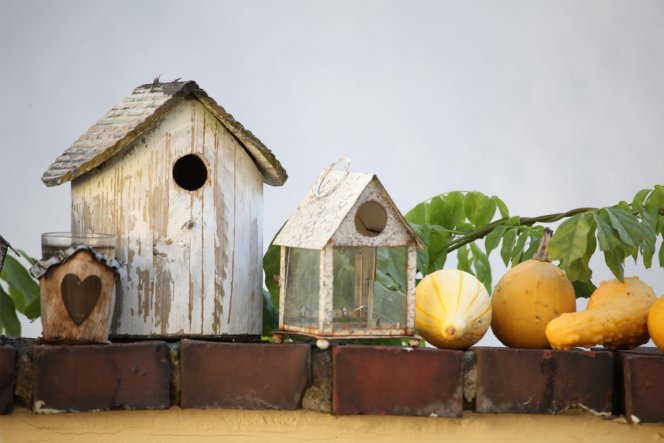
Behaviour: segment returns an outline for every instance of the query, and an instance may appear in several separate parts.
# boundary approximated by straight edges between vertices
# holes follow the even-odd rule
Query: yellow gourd
[[[664,351],[664,296],[661,296],[652,306],[649,311],[647,323],[649,334],[655,344],[660,350]]]
[[[465,349],[479,341],[486,332],[491,322],[491,305],[488,293],[480,281],[472,275],[466,272],[458,270],[440,270],[426,276],[418,285],[416,289],[416,328],[425,340],[436,347],[451,349]]]
[[[547,227],[538,250],[534,257],[515,266],[505,273],[495,287],[491,300],[493,309],[491,326],[495,335],[504,345],[514,348],[549,348],[549,343],[545,334],[546,324],[563,313],[576,311],[576,299],[574,289],[564,272],[548,261],[548,243],[553,233]]]
[[[590,297],[586,311],[562,315],[558,318],[551,321],[546,328],[546,336],[554,349],[569,349],[573,347],[589,347],[595,345],[603,345],[610,349],[631,349],[647,342],[649,338],[647,327],[647,321],[648,313],[656,298],[652,288],[635,277],[626,277],[623,283],[615,279],[601,283]]]

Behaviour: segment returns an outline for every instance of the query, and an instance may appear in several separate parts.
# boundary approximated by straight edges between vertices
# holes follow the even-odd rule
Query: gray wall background
[[[319,172],[341,155],[351,156],[353,170],[377,173],[403,213],[434,194],[454,190],[476,190],[502,197],[515,215],[532,216],[584,206],[603,206],[630,199],[640,189],[664,182],[664,2],[658,1],[320,1],[20,1],[0,0],[0,233],[17,246],[38,257],[41,232],[69,229],[69,185],[47,189],[40,181],[41,174],[64,149],[132,89],[160,74],[164,82],[179,77],[195,81],[274,151],[290,173],[285,187],[265,189],[264,234],[266,245],[295,207]],[[664,293],[664,270],[629,264],[627,273],[638,274],[660,294]],[[597,281],[611,277],[601,258],[593,266]],[[26,335],[40,334],[39,321],[25,328]],[[505,269],[495,260],[495,281]],[[496,340],[488,336],[482,343],[494,344]]]

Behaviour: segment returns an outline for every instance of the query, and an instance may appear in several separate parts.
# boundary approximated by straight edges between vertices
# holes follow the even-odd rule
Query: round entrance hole
[[[355,218],[355,225],[357,230],[363,235],[371,237],[377,236],[379,234],[384,230],[387,222],[387,215],[385,210],[382,205],[375,201],[367,201],[358,208]]]
[[[188,154],[178,159],[173,166],[173,178],[177,185],[186,190],[193,191],[200,189],[206,183],[208,175],[207,167],[204,161],[199,156],[192,154]]]

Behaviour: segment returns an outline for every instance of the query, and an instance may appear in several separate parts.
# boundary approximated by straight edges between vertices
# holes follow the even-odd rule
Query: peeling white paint
[[[219,122],[197,100],[185,100],[122,154],[112,158],[96,169],[72,182],[72,230],[84,232],[108,232],[117,234],[116,257],[128,264],[128,276],[119,287],[111,335],[163,336],[180,335],[260,334],[262,321],[262,175],[246,152]],[[207,184],[198,190],[188,191],[179,187],[173,179],[172,166],[179,157],[192,153],[202,158],[209,169]]]

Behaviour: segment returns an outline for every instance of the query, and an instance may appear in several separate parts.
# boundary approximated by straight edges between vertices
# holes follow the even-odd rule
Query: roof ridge
[[[273,153],[255,136],[213,99],[193,80],[162,82],[157,78],[151,83],[146,83],[135,88],[83,134],[52,163],[42,176],[42,181],[48,186],[54,186],[67,182],[88,172],[121,152],[155,122],[186,97],[191,94],[211,112],[238,141],[247,152],[261,172],[265,183],[277,186],[283,184],[287,178],[287,173]]]

